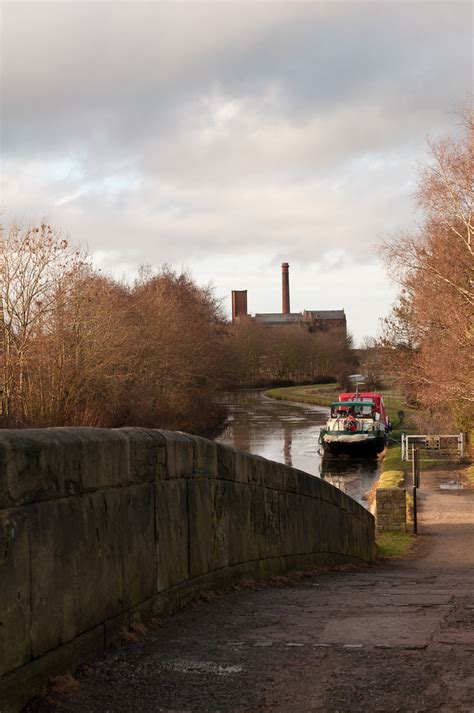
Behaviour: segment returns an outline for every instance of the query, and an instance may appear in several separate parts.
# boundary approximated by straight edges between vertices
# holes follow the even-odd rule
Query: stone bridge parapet
[[[106,429],[82,428],[0,430],[0,713],[16,711],[52,677],[70,671],[109,645],[128,625],[172,612],[207,590],[222,589],[242,579],[258,579],[328,564],[372,562],[375,555],[373,516],[345,494],[320,479],[300,471],[214,442],[181,433],[138,428]]]

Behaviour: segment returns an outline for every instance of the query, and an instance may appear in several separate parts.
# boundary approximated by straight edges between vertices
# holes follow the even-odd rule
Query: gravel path
[[[203,601],[172,616],[159,627],[133,643],[112,651],[79,674],[77,690],[65,694],[54,693],[28,710],[85,713],[189,713],[349,711],[474,711],[474,489],[440,490],[440,484],[453,478],[453,473],[430,472],[422,475],[420,535],[415,555],[401,562],[364,569],[317,574],[283,586],[231,592],[212,601]]]

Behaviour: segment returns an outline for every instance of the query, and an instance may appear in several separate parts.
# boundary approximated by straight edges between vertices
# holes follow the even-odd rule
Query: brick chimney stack
[[[290,314],[290,303],[289,280],[289,264],[286,262],[282,264],[282,314]]]
[[[236,319],[247,316],[248,315],[247,298],[247,290],[232,290],[232,322],[234,323]]]

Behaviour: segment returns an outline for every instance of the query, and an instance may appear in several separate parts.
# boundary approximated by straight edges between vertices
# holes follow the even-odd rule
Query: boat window
[[[355,406],[355,412],[357,416],[367,417],[371,417],[372,413],[372,406],[367,404],[362,404],[358,406]]]

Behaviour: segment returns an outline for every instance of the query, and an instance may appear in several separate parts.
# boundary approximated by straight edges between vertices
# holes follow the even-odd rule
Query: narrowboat
[[[331,404],[331,413],[325,427],[321,429],[319,440],[326,454],[352,454],[357,456],[374,455],[383,451],[386,445],[390,428],[390,422],[387,416],[383,399],[383,395],[377,392],[361,392],[360,391],[341,393],[336,401]]]

